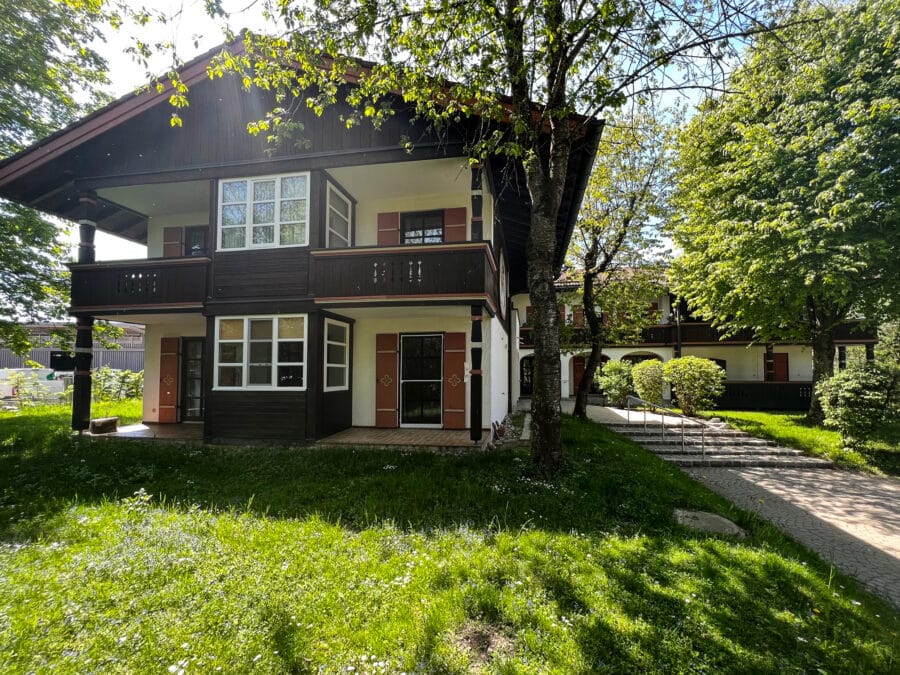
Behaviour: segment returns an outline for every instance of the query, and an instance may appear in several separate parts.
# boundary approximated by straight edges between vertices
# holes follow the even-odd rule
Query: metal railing
[[[681,419],[680,431],[681,439],[681,448],[685,449],[685,421],[689,419],[684,415],[673,410],[644,400],[636,396],[628,395],[626,399],[626,417],[629,424],[631,423],[630,416],[632,402],[636,402],[643,407],[643,425],[645,432],[648,427],[647,414],[649,408],[661,411],[665,413]],[[715,425],[696,418],[690,418],[690,422],[700,426],[701,436],[701,456],[705,461],[705,428],[718,429]],[[665,442],[665,434],[666,430],[665,415],[660,415],[660,439]]]

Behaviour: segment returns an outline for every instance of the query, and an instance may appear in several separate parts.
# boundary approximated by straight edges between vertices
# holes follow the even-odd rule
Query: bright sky
[[[166,25],[156,23],[141,29],[140,38],[150,44],[157,42],[173,42],[177,47],[179,56],[184,62],[223,43],[221,28],[212,22],[206,14],[202,0],[130,0],[134,6],[152,6],[153,12],[164,12],[170,15],[180,13],[177,19]],[[133,43],[134,31],[125,28],[120,31],[109,30],[105,42],[98,42],[93,46],[107,61],[109,68],[108,73],[111,81],[110,92],[117,98],[128,94],[147,80],[145,68],[135,62],[125,49]],[[146,247],[99,231],[95,239],[98,260],[117,260],[143,258],[147,256]],[[231,27],[236,31],[252,23],[261,12],[240,12],[231,23]],[[165,73],[169,62],[166,54],[159,54],[150,64],[149,70],[154,73]],[[222,6],[237,13],[252,4],[252,0],[225,0]],[[66,238],[73,244],[73,256],[79,240],[77,227],[73,227]]]

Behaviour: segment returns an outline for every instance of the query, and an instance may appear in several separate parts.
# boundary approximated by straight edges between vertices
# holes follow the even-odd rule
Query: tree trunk
[[[546,476],[552,476],[560,466],[562,459],[561,436],[561,408],[559,317],[554,283],[553,262],[555,247],[555,218],[551,220],[535,212],[532,216],[528,258],[529,262],[528,277],[534,335],[534,374],[531,410],[532,418],[532,457],[538,471]]]
[[[813,379],[810,406],[806,416],[808,421],[815,424],[821,424],[824,420],[824,412],[822,408],[820,398],[816,391],[816,385],[821,381],[833,375],[834,369],[835,347],[833,329],[829,327],[816,330],[812,337],[813,365]]]

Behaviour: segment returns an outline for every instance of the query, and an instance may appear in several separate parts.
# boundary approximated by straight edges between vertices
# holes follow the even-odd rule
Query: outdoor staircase
[[[635,422],[630,424],[607,424],[610,429],[629,438],[669,462],[684,467],[708,466],[713,467],[770,467],[793,468],[832,468],[832,461],[806,455],[798,450],[779,446],[775,443],[732,428],[721,422],[714,427],[703,430],[698,426],[685,426],[683,445],[681,424],[667,425],[663,434],[659,422],[646,424]]]

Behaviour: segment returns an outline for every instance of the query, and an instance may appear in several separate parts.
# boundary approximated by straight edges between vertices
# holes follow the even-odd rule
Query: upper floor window
[[[443,243],[444,239],[444,211],[431,211],[429,212],[413,212],[401,214],[401,243],[406,245]]]
[[[220,317],[216,319],[216,343],[214,388],[271,389],[305,389],[306,335],[306,315],[279,315],[281,316]]]
[[[345,248],[350,246],[351,240],[351,202],[333,186],[328,183],[327,193],[326,248]]]
[[[309,174],[295,174],[224,180],[220,181],[218,218],[220,250],[235,250],[308,245],[309,197]]]

